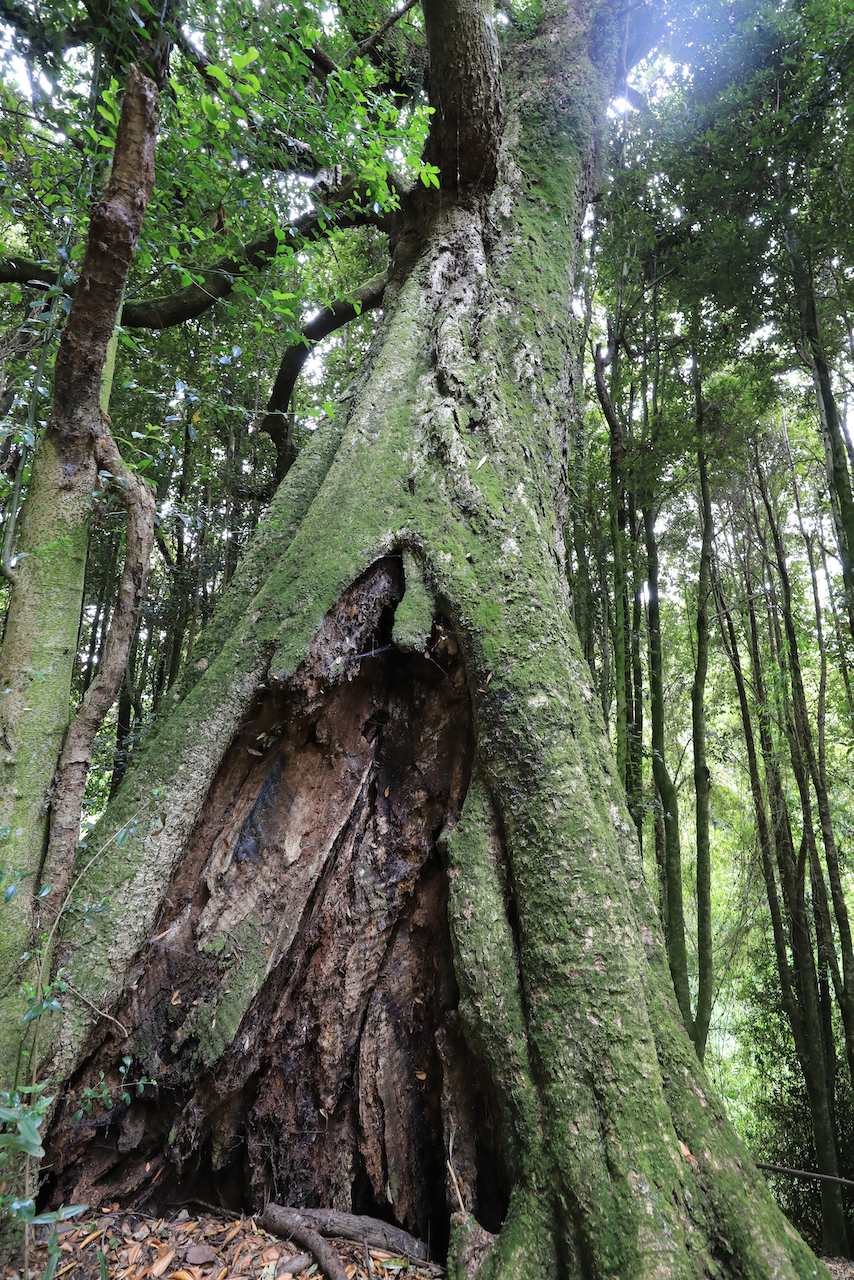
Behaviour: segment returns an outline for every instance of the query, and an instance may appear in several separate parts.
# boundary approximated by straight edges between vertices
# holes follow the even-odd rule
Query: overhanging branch
[[[344,65],[350,68],[358,57],[363,57],[373,52],[390,29],[395,25],[417,4],[419,0],[406,0],[402,7],[391,14],[376,31],[358,43],[345,59]]]
[[[282,232],[270,231],[201,272],[201,280],[161,297],[125,301],[120,322],[127,329],[165,329],[195,318],[232,293],[238,278],[249,270],[260,271],[266,268],[276,255],[282,242]],[[360,190],[360,183],[354,178],[348,178],[327,200],[327,205],[295,218],[287,225],[284,233],[294,245],[319,239],[331,221],[340,229],[372,225],[382,230],[389,230],[390,219],[387,214],[376,214],[371,207],[359,207],[360,203],[367,205],[367,193]],[[13,255],[0,257],[0,283],[15,283],[51,287],[58,283],[57,270],[49,264]],[[58,281],[69,296],[76,295],[77,282],[66,274]],[[352,199],[354,206],[346,210],[340,207]]]
[[[283,356],[260,429],[269,435],[277,449],[276,479],[282,480],[292,460],[291,435],[287,411],[299,373],[314,348],[318,343],[362,314],[378,308],[382,303],[387,281],[387,271],[370,279],[352,293],[322,309],[319,314],[303,326],[300,340],[288,347]]]

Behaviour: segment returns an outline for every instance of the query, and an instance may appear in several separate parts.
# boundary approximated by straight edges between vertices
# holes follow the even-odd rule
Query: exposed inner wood
[[[46,1203],[176,1204],[194,1195],[223,1207],[260,1209],[267,1201],[380,1216],[431,1242],[433,1256],[442,1256],[456,1199],[445,1163],[452,1142],[454,1171],[479,1222],[494,1232],[505,1216],[508,1192],[497,1105],[488,1077],[463,1040],[447,919],[447,877],[436,845],[440,832],[459,817],[470,775],[473,732],[465,671],[456,644],[437,620],[426,653],[402,653],[391,641],[394,610],[404,592],[401,559],[389,556],[349,589],[326,618],[308,658],[285,688],[265,688],[223,761],[151,940],[128,976],[124,1001],[114,1012],[130,1041],[112,1023],[71,1084],[75,1094],[57,1112],[48,1144]],[[214,1015],[228,1018],[228,994],[240,975],[247,922],[264,925],[258,989],[219,1056],[201,1052]],[[96,1085],[100,1070],[113,1085],[124,1054],[158,1087],[74,1124],[81,1088]]]

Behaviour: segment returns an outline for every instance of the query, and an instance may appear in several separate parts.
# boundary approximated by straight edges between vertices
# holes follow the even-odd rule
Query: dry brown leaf
[[[169,1274],[169,1280],[198,1280],[198,1278],[189,1271],[182,1268]]]
[[[206,1265],[219,1261],[213,1249],[207,1244],[198,1244],[188,1248],[186,1256],[186,1262],[192,1266]]]
[[[134,1242],[130,1247],[128,1251],[128,1264],[135,1264],[142,1249],[142,1242]]]
[[[172,1249],[161,1257],[157,1262],[153,1264],[150,1270],[150,1274],[153,1280],[157,1280],[164,1275],[176,1253],[176,1249]]]
[[[80,1245],[80,1248],[86,1248],[91,1242],[100,1237],[103,1229],[99,1228],[87,1235]]]
[[[241,1221],[238,1221],[230,1227],[221,1243],[223,1247],[231,1243],[238,1233],[243,1225]]]

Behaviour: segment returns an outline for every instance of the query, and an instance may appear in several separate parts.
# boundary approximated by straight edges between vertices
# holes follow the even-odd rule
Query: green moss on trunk
[[[91,893],[110,892],[115,915],[95,932],[69,929],[62,954],[88,998],[115,1000],[134,970],[226,748],[260,688],[288,685],[308,656],[330,690],[356,669],[344,637],[324,634],[325,620],[345,590],[383,556],[402,556],[413,596],[399,608],[398,640],[420,645],[431,600],[463,653],[477,741],[472,782],[459,824],[443,833],[461,1017],[472,1053],[484,1062],[498,1099],[512,1188],[506,1222],[494,1242],[463,1216],[454,1223],[450,1274],[508,1280],[539,1274],[619,1277],[723,1275],[813,1277],[819,1266],[782,1219],[713,1097],[680,1023],[632,827],[587,668],[572,629],[564,562],[565,463],[575,368],[571,306],[579,219],[592,169],[593,118],[603,105],[604,81],[584,55],[585,24],[565,11],[520,51],[509,75],[508,118],[500,177],[487,208],[449,196],[400,238],[381,340],[334,457],[295,530],[262,530],[264,572],[251,560],[249,606],[228,631],[221,627],[207,668],[128,776],[109,822],[124,821],[160,785],[169,797],[144,816],[121,864],[111,858],[90,876]],[[240,932],[244,970],[228,1010],[229,1033],[266,977],[264,922],[248,916]],[[67,1031],[64,1062],[75,1062],[91,1026],[90,1018]],[[218,1045],[211,1035],[202,1050],[214,1067]],[[119,937],[116,917],[135,925]]]

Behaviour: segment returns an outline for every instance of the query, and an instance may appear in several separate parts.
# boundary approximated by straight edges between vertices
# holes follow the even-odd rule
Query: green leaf
[[[230,81],[225,71],[217,65],[212,64],[205,67],[205,74],[217,80],[224,88],[230,88]]]
[[[232,54],[232,63],[238,72],[242,72],[247,66],[258,59],[260,55],[258,49],[252,47],[243,54]]]

